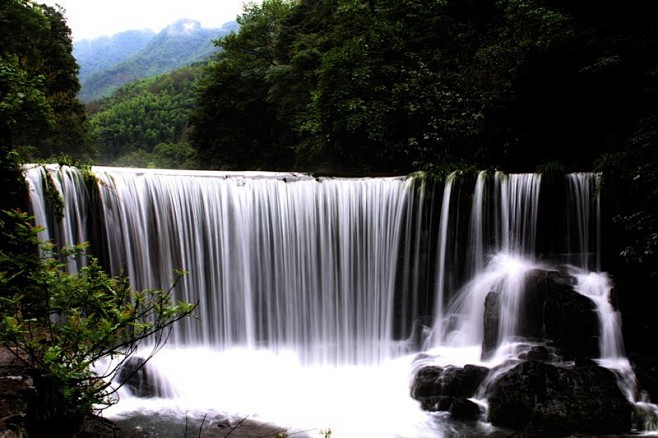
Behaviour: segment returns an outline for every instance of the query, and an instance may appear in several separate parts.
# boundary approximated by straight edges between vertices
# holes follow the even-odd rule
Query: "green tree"
[[[75,274],[66,273],[66,266],[70,258],[86,257],[83,246],[56,250],[53,244],[38,241],[36,228],[30,224],[31,218],[24,214],[9,214],[14,220],[9,228],[4,221],[0,221],[1,238],[14,242],[13,248],[41,246],[42,257],[35,251],[0,251],[0,344],[15,355],[33,379],[38,396],[31,403],[27,420],[29,434],[46,437],[54,430],[65,436],[71,436],[96,405],[107,405],[113,403],[112,393],[116,390],[109,379],[136,350],[142,341],[149,342],[155,352],[166,342],[171,324],[192,313],[194,305],[186,303],[174,303],[172,296],[173,287],[168,291],[133,291],[125,277],[109,277],[92,256],[88,264]],[[95,364],[104,359],[115,359],[113,364],[95,368]]]
[[[30,93],[20,92],[23,102],[14,101],[11,105],[15,108],[21,107],[21,116],[3,120],[10,125],[11,135],[5,125],[3,138],[14,147],[30,151],[31,156],[42,158],[57,154],[69,154],[77,157],[91,159],[95,153],[91,139],[84,109],[76,97],[79,87],[77,76],[78,67],[72,55],[70,32],[61,10],[23,0],[3,0],[0,7],[0,27],[11,30],[0,35],[0,61],[5,71],[3,80],[19,80],[15,87],[29,85]],[[32,115],[26,105],[36,103],[34,99],[38,94],[46,99],[37,103],[41,110]],[[7,91],[0,90],[0,96],[6,103]],[[8,69],[15,71],[14,75],[7,75]],[[47,113],[48,117],[40,117]]]
[[[187,142],[183,142],[179,143],[161,143],[155,146],[153,153],[153,159],[154,167],[159,168],[184,169],[192,169],[199,168],[199,164],[197,158],[197,152]]]
[[[209,66],[201,83],[195,111],[191,119],[192,128],[190,140],[194,148],[198,150],[200,160],[214,168],[234,169],[239,168],[261,169],[265,168],[276,169],[289,167],[292,162],[293,145],[281,143],[280,127],[276,122],[276,114],[274,108],[267,98],[269,87],[267,80],[268,71],[279,63],[276,49],[283,22],[293,8],[293,3],[286,0],[265,0],[261,5],[246,5],[244,14],[237,19],[241,30],[220,39],[215,43],[222,49]]]
[[[99,163],[106,165],[137,165],[129,160],[139,156],[134,152],[141,150],[147,154],[152,153],[157,145],[162,143],[181,144],[181,150],[186,148],[188,128],[188,119],[194,105],[194,92],[202,67],[202,63],[177,70],[171,73],[152,78],[141,80],[124,86],[110,97],[88,106],[90,113],[90,119],[96,135],[99,151]],[[188,167],[192,165],[182,154],[180,158],[188,164],[169,162],[170,167]]]

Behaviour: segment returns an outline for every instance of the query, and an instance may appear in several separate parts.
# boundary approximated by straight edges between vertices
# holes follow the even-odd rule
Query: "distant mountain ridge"
[[[91,76],[122,62],[127,60],[145,47],[155,36],[155,32],[148,30],[130,30],[110,36],[105,36],[89,40],[84,40],[74,43],[73,48],[73,54],[80,66],[79,76],[79,80],[81,84],[85,83]]]
[[[213,43],[214,40],[238,29],[237,23],[233,21],[215,29],[202,28],[198,21],[183,19],[163,29],[158,34],[148,30],[132,30],[113,35],[74,43],[73,52],[80,67],[79,79],[81,84],[80,99],[86,103],[109,95],[121,86],[127,83],[165,73],[206,59],[217,50]]]

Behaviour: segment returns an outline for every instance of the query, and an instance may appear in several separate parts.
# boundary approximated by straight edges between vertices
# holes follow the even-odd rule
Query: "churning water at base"
[[[73,168],[37,167],[27,171],[36,223],[47,227],[42,236],[66,244],[87,241],[111,273],[126,272],[135,288],[168,288],[177,269],[189,272],[176,290],[176,299],[198,303],[198,319],[187,319],[176,326],[169,344],[150,361],[150,370],[162,376],[161,398],[136,398],[123,391],[121,401],[107,412],[113,416],[166,411],[183,419],[186,414],[198,417],[213,412],[275,424],[314,436],[329,428],[335,437],[427,437],[484,434],[491,428],[485,423],[457,427],[445,414],[424,412],[408,394],[412,369],[428,361],[445,365],[482,364],[490,368],[503,362],[515,344],[525,275],[531,270],[576,262],[571,272],[579,281],[576,289],[597,303],[601,324],[601,362],[618,370],[621,384],[632,399],[634,379],[623,352],[618,315],[608,301],[609,281],[599,270],[598,175],[570,174],[560,209],[552,205],[541,213],[539,174],[481,173],[472,178],[451,174],[445,185],[432,188],[427,180],[409,178],[317,179],[301,174],[190,172],[93,168],[95,179],[85,178]],[[484,300],[490,291],[499,292],[502,312],[498,327],[496,353],[482,361]],[[47,178],[65,200],[64,220],[57,222],[47,207],[43,181]],[[556,237],[542,238],[550,227]]]
[[[232,425],[243,419],[274,424],[285,429],[290,433],[305,432],[304,436],[322,436],[322,432],[330,429],[334,437],[394,436],[403,437],[435,437],[441,434],[439,425],[409,397],[408,375],[412,358],[406,357],[385,361],[377,365],[329,366],[303,366],[297,355],[262,350],[233,349],[220,351],[203,348],[182,349],[166,348],[152,359],[153,368],[162,372],[167,378],[171,396],[165,399],[140,399],[128,396],[106,414],[115,418],[140,412],[166,412],[183,418],[183,413],[198,418],[208,414],[211,419],[214,412],[230,416]]]

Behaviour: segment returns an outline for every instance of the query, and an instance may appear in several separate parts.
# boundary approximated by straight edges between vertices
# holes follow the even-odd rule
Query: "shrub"
[[[37,395],[28,412],[28,427],[40,437],[42,432],[56,427],[62,432],[73,433],[83,419],[95,409],[112,404],[117,387],[111,383],[111,378],[117,370],[137,349],[143,341],[153,346],[153,353],[163,346],[169,335],[172,324],[192,313],[196,305],[188,303],[175,303],[172,292],[182,273],[178,273],[170,290],[132,290],[125,276],[111,277],[103,270],[96,259],[86,254],[84,244],[59,250],[51,243],[38,241],[37,233],[40,229],[31,225],[31,218],[23,213],[3,212],[13,226],[9,227],[0,219],[0,238],[8,241],[7,250],[0,251],[0,344],[13,353],[33,379]],[[78,273],[68,273],[66,269],[69,259],[86,256],[88,262]],[[100,371],[92,366],[105,358],[113,359],[111,365]]]

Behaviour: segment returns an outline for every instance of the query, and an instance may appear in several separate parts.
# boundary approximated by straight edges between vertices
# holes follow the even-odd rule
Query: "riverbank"
[[[98,416],[91,417],[84,422],[82,429],[74,438],[184,438],[188,437],[211,438],[223,438],[229,435],[234,438],[274,437],[284,432],[288,437],[307,438],[308,434],[298,431],[291,431],[284,428],[244,418],[240,419],[232,419],[218,414],[208,415],[202,418],[194,417],[183,419],[164,413],[151,413],[142,415],[138,414],[124,418],[108,419]],[[27,374],[21,362],[9,351],[3,348],[0,352],[0,438],[28,438],[30,401],[38,397],[32,384],[32,379]],[[53,436],[57,435],[57,431],[53,431]]]

